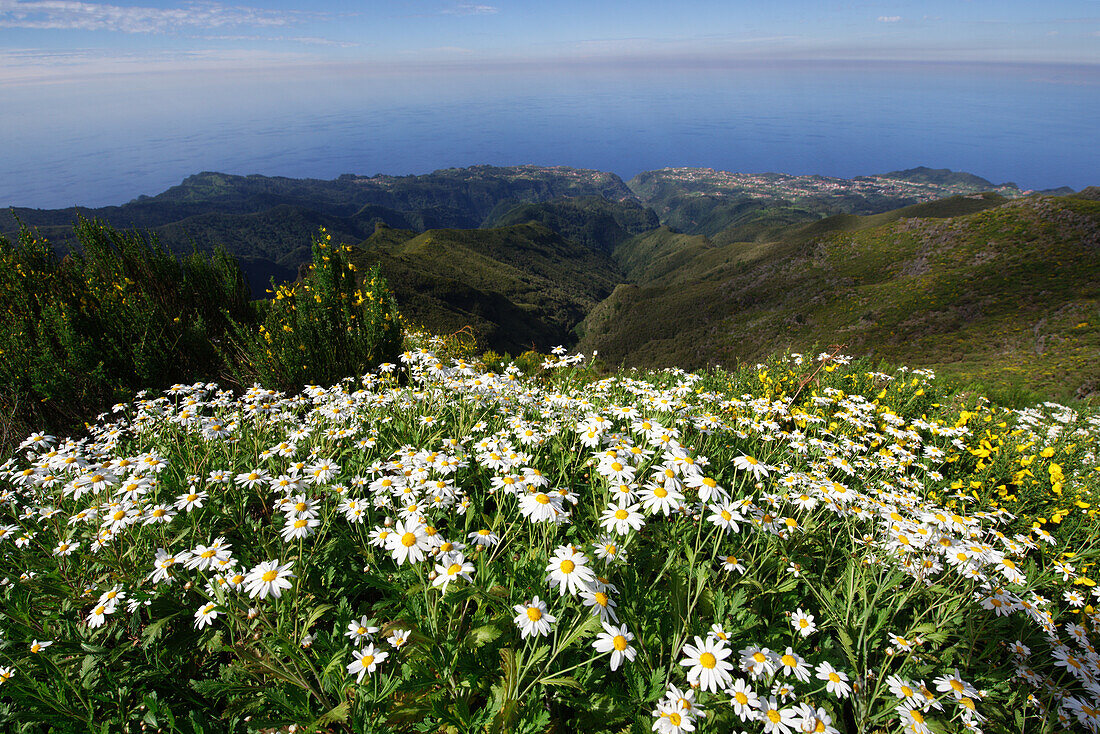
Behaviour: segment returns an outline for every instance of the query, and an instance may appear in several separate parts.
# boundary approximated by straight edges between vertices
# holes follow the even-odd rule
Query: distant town
[[[735,196],[750,198],[780,198],[795,202],[802,198],[844,195],[877,196],[912,199],[922,202],[931,201],[955,195],[969,195],[987,191],[992,191],[1010,199],[1030,194],[1011,184],[997,185],[968,182],[937,183],[912,181],[887,175],[860,176],[850,179],[813,175],[793,175],[774,173],[755,174],[720,171],[714,169],[680,167],[648,172],[651,185],[662,183],[676,184],[681,189],[704,195]]]

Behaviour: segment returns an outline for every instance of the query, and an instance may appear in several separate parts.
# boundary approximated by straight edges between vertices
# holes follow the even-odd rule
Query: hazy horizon
[[[628,178],[639,171],[670,166],[698,166],[745,172],[813,173],[845,177],[924,165],[959,170],[1033,189],[1100,184],[1095,120],[1100,118],[1100,3],[1090,0],[1030,2],[872,2],[854,6],[787,0],[759,7],[708,0],[679,3],[562,0],[558,3],[433,0],[375,0],[358,4],[280,0],[243,4],[165,0],[97,2],[42,0],[0,0],[0,132],[0,206],[99,206],[157,193],[200,170],[323,178],[346,173],[411,174],[484,163],[562,165],[611,171]]]
[[[14,80],[72,79],[124,71],[228,69],[281,69],[320,64],[384,66],[598,62],[620,60],[646,61],[819,60],[833,59],[1077,63],[1100,63],[1100,11],[1095,0],[1049,0],[1041,5],[1023,0],[956,2],[952,0],[889,0],[851,5],[788,0],[763,5],[697,0],[672,5],[654,0],[559,0],[553,4],[511,0],[369,0],[355,4],[337,0],[274,0],[237,4],[203,0],[115,0],[111,2],[36,0],[0,0],[0,84]]]

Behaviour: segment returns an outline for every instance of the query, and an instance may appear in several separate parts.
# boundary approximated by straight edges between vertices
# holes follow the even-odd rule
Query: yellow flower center
[[[621,651],[625,650],[628,646],[628,642],[626,638],[622,635],[618,635],[613,638],[613,646],[617,651]]]
[[[454,563],[448,567],[447,572],[448,575],[452,576],[456,575],[461,571],[462,567],[460,564]]]
[[[729,521],[732,519],[732,515],[727,511],[726,510],[722,510],[721,513],[722,520]]]
[[[753,654],[753,659],[755,663],[761,664],[766,662],[767,658],[763,653],[758,651]]]
[[[263,582],[271,582],[275,580],[278,576],[277,570],[269,570],[264,573],[261,578]]]
[[[656,487],[653,491],[654,496],[662,499],[668,496],[668,491],[663,487]]]
[[[677,727],[679,727],[682,721],[680,714],[674,712],[674,713],[669,714],[668,718],[671,725]]]
[[[402,535],[401,540],[402,545],[406,547],[411,547],[416,545],[416,535],[411,532],[407,532]]]
[[[609,602],[609,598],[606,593],[600,592],[595,592],[594,597],[596,603],[603,607],[607,606]]]
[[[734,696],[734,697],[738,704],[742,705],[746,705],[749,700],[746,694],[740,691],[737,691]]]
[[[374,660],[374,655],[364,655],[361,659],[361,665],[366,668],[373,664]]]
[[[540,504],[549,504],[550,500],[549,496],[544,493],[540,493],[536,495],[535,500]]]
[[[766,714],[768,719],[773,723],[779,723],[781,719],[781,716],[778,710],[774,709],[769,709]]]
[[[797,666],[797,662],[790,654],[785,654],[780,658],[780,662],[785,666],[793,668]]]
[[[619,520],[624,520],[629,517],[629,513],[624,509],[620,508],[621,509],[616,510],[614,517]]]
[[[717,663],[716,657],[711,652],[705,652],[699,656],[699,661],[700,665],[708,669],[712,669],[716,667]]]
[[[534,621],[539,621],[542,616],[542,612],[539,608],[535,607],[527,607],[526,614],[529,620]]]
[[[297,519],[294,524],[294,528],[300,528],[304,527],[308,525],[308,521],[304,519]]]
[[[200,554],[200,558],[208,559],[213,557],[217,554],[215,549],[209,549]]]
[[[573,572],[575,569],[575,564],[573,561],[566,559],[561,562],[559,567],[562,573],[568,574]]]

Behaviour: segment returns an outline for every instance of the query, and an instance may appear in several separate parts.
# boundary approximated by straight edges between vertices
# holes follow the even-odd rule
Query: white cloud
[[[294,24],[303,18],[304,14],[292,11],[282,12],[244,6],[229,6],[214,2],[198,1],[186,2],[175,8],[160,8],[133,6],[122,6],[73,0],[0,0],[0,27],[13,28],[79,30],[103,30],[130,33],[167,33],[187,29],[201,28],[210,29],[242,26],[265,27],[280,27]]]
[[[497,7],[489,5],[469,3],[461,3],[441,11],[442,14],[453,15],[478,15],[495,14],[499,11]]]
[[[127,52],[89,48],[60,51],[49,51],[38,49],[0,49],[0,88],[10,85],[74,82],[122,74],[137,74],[211,71],[219,73],[236,70],[300,69],[319,60],[308,53],[273,50],[199,49],[189,51]]]
[[[878,22],[889,23],[894,23],[898,22],[902,19],[901,16],[880,16],[877,18]]]
[[[305,44],[342,48],[361,47],[359,43],[329,39],[320,37],[302,36],[275,36],[251,34],[233,34],[231,35],[199,35],[191,37],[203,40],[262,42],[293,42]]]

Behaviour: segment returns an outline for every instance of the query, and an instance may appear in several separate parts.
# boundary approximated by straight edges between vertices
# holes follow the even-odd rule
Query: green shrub
[[[401,350],[402,334],[396,302],[377,266],[371,269],[360,282],[355,266],[348,261],[349,246],[334,246],[322,227],[321,236],[312,245],[312,262],[303,278],[292,285],[274,287],[275,299],[261,309],[259,327],[248,324],[237,324],[234,341],[241,357],[233,364],[239,378],[256,380],[269,387],[293,391],[307,384],[335,382],[350,375],[360,374],[383,362],[395,362]]]
[[[218,377],[223,370],[214,342],[225,334],[230,320],[252,319],[246,283],[236,262],[222,250],[210,256],[194,254],[178,260],[153,239],[137,232],[120,232],[93,220],[79,219],[75,228],[79,249],[61,259],[47,241],[24,227],[13,242],[0,236],[0,412],[12,432],[24,427],[67,429],[142,388],[162,388],[176,382]]]

